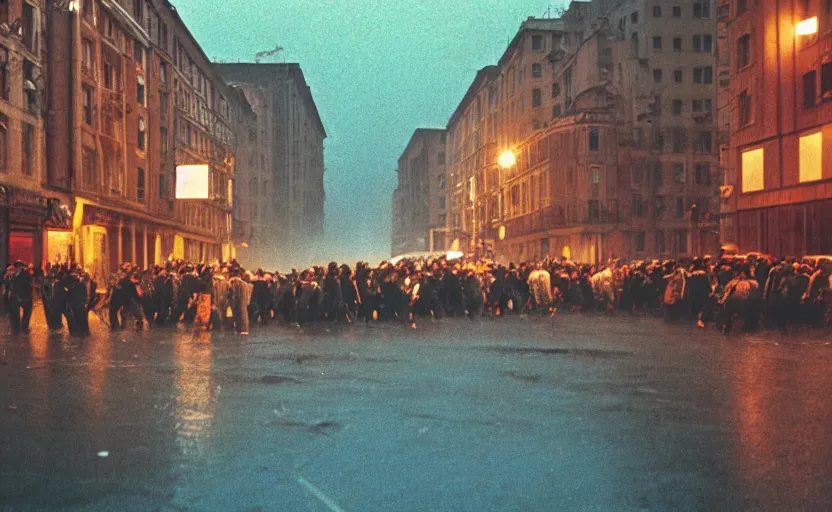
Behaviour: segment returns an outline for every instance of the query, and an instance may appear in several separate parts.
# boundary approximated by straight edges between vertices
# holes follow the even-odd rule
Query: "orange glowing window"
[[[764,152],[763,148],[753,150],[742,153],[742,192],[745,193],[763,190],[764,186]]]

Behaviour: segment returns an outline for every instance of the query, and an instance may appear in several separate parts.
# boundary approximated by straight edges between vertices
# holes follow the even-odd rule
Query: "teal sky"
[[[326,227],[327,241],[320,258],[354,262],[359,259],[374,261],[389,257],[391,196],[396,184],[396,162],[414,130],[419,127],[444,127],[480,67],[496,63],[522,21],[531,16],[541,17],[548,8],[563,7],[564,0],[172,0],[179,13],[208,56],[217,60],[252,62],[256,52],[284,46],[286,62],[300,62],[328,134],[325,144]]]

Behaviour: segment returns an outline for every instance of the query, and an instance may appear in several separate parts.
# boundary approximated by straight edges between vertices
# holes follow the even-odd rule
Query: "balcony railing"
[[[566,219],[551,207],[547,207],[523,216],[511,219],[506,222],[506,231],[511,237],[522,236],[549,229],[556,228],[566,227]]]

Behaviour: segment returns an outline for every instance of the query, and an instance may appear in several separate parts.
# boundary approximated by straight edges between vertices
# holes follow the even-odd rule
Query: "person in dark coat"
[[[8,312],[10,319],[13,333],[23,332],[28,334],[33,305],[33,285],[35,273],[33,264],[26,265],[18,261],[15,265],[15,271],[9,280],[9,307]]]

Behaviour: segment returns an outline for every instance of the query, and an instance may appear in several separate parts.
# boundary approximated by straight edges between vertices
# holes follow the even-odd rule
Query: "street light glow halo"
[[[505,169],[512,167],[516,162],[516,157],[513,151],[509,150],[505,150],[505,151],[501,153],[498,159],[498,162],[501,167]]]

